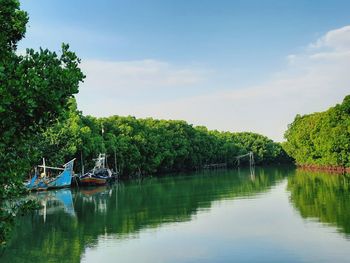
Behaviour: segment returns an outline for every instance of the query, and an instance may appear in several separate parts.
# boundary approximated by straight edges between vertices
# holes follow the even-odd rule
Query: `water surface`
[[[19,219],[8,247],[0,257],[0,262],[252,262],[349,262],[350,254],[350,178],[345,176],[297,171],[292,168],[280,167],[256,168],[254,175],[247,169],[234,170],[209,171],[185,175],[171,176],[119,183],[108,187],[88,188],[76,190],[67,189],[34,194],[30,197],[40,201],[43,208]]]

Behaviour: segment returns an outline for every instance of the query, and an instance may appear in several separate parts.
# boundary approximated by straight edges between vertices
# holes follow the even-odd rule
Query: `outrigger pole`
[[[236,156],[236,159],[238,167],[239,167],[240,161],[240,159],[245,157],[249,156],[250,172],[252,179],[253,181],[255,177],[255,165],[254,156],[253,152],[248,152],[247,154],[243,154],[243,155]]]
[[[46,174],[46,169],[60,170],[62,171],[66,169],[64,168],[55,167],[47,166],[45,164],[45,160],[43,157],[43,165],[38,165],[38,167],[44,168],[44,174]],[[63,167],[65,167],[71,162],[75,160],[77,158],[75,158],[63,165]]]
[[[38,165],[38,167],[44,168],[44,172],[46,175],[46,168],[56,170],[62,170],[62,171],[66,169],[63,168],[53,167],[41,165]]]
[[[81,174],[84,175],[84,168],[83,157],[83,153],[81,149]]]
[[[253,152],[249,152],[246,154],[240,155],[235,157],[238,165],[238,167],[240,163],[240,159],[244,158],[245,157],[249,156],[249,162],[251,171],[253,169],[255,165],[254,156]]]

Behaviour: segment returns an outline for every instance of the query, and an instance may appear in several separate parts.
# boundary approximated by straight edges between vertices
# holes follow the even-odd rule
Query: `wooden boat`
[[[94,168],[90,171],[86,173],[79,176],[79,184],[83,186],[91,186],[96,185],[94,186],[102,185],[106,185],[112,178],[112,171],[108,168],[106,168],[106,155],[104,154],[99,154],[98,158],[94,159],[95,160],[95,164]]]
[[[37,168],[35,174],[31,180],[25,185],[28,190],[32,191],[36,191],[52,189],[70,187],[73,173],[73,167],[75,159],[74,159],[63,165],[63,168],[51,167],[45,165],[45,159],[43,159],[43,165],[39,165],[38,167],[43,168],[43,172],[39,175]],[[46,170],[56,170],[61,171],[57,176],[53,177],[47,174]]]

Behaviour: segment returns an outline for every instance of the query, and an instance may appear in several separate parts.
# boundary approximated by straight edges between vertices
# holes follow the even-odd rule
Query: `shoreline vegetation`
[[[113,116],[105,118],[98,118],[90,116],[85,116],[76,110],[76,104],[72,100],[70,117],[64,122],[60,123],[41,135],[40,141],[44,142],[42,148],[38,148],[41,155],[48,156],[49,163],[60,163],[70,158],[77,158],[77,166],[79,171],[82,164],[88,169],[92,159],[100,152],[106,153],[108,157],[108,166],[119,171],[121,176],[131,177],[138,174],[146,175],[182,171],[189,171],[198,170],[212,164],[225,163],[229,167],[235,166],[236,156],[253,151],[256,164],[283,163],[291,161],[283,149],[281,145],[262,135],[249,132],[226,132],[212,131],[202,126],[194,126],[184,121],[178,120],[159,120],[151,118],[144,119],[132,117]],[[248,159],[241,162],[248,163]]]
[[[297,115],[292,123],[289,125],[285,135],[286,142],[283,143],[283,147],[287,154],[293,158],[298,166],[306,169],[345,173],[350,171],[350,94],[344,98],[343,102],[332,107],[325,111],[304,115]]]
[[[297,168],[303,170],[319,172],[325,172],[333,174],[343,174],[350,173],[350,167],[336,166],[329,166],[311,165],[297,165]]]

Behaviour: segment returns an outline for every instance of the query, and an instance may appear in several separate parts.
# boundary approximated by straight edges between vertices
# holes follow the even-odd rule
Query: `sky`
[[[202,125],[222,131],[251,131],[265,135],[276,141],[283,141],[284,132],[297,114],[305,114],[325,110],[329,107],[341,102],[345,95],[350,94],[350,1],[330,0],[280,0],[219,0],[215,1],[201,0],[103,0],[99,1],[81,0],[21,0],[21,8],[29,13],[30,18],[25,39],[20,42],[17,52],[22,52],[28,47],[36,49],[41,47],[59,51],[62,42],[69,43],[71,48],[81,59],[81,67],[87,76],[77,96],[78,108],[85,114],[101,117],[115,115],[185,120],[194,125]]]

